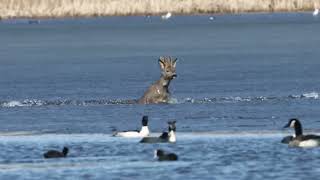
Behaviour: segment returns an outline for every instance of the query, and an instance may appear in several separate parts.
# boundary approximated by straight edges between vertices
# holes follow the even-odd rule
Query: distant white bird
[[[319,14],[319,10],[320,9],[316,8],[313,13],[313,16],[317,16]]]
[[[161,16],[161,19],[166,20],[170,18],[171,18],[172,15],[171,12],[169,12],[166,14]]]
[[[214,20],[216,18],[212,16],[209,17],[210,20]]]

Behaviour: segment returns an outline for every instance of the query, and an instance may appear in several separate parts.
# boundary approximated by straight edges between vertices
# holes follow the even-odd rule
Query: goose
[[[127,131],[117,132],[113,134],[113,136],[120,137],[133,138],[144,137],[148,136],[150,132],[148,126],[148,116],[143,116],[142,120],[141,123],[142,121],[142,126],[140,131],[136,130],[137,131]]]
[[[154,151],[154,158],[158,158],[158,161],[174,161],[178,160],[178,156],[176,154],[172,153],[167,153],[163,150],[162,149],[158,149]]]
[[[64,147],[62,151],[62,152],[55,150],[50,150],[45,153],[44,152],[44,156],[43,154],[44,158],[59,158],[66,157],[68,153],[69,149],[66,147]]]
[[[168,124],[168,132],[164,132],[158,137],[145,137],[139,142],[142,143],[175,143],[176,141],[176,127],[175,125],[176,121],[169,121]]]
[[[289,138],[287,137],[286,136],[289,146],[300,147],[316,147],[320,145],[320,136],[311,134],[307,135],[303,135],[302,125],[301,124],[299,120],[295,118],[293,118],[289,120],[289,122],[283,127],[286,128],[294,128],[295,132],[295,135],[291,137],[293,138],[290,141],[290,135]]]

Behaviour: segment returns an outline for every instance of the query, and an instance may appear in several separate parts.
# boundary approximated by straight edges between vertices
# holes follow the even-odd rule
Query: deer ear
[[[173,62],[173,67],[176,67],[176,63],[178,60],[176,57]]]
[[[162,57],[160,57],[158,61],[161,69],[164,69],[165,68],[165,64],[163,60],[165,59]]]

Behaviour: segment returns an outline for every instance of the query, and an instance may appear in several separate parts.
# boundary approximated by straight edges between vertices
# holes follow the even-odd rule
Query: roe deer
[[[164,103],[168,103],[170,98],[170,93],[168,88],[171,81],[173,78],[177,77],[176,70],[176,66],[177,58],[167,57],[160,57],[158,61],[161,69],[161,75],[160,79],[150,86],[146,92],[144,93],[143,97],[140,98],[138,102],[141,104],[150,104],[155,103],[153,104]]]

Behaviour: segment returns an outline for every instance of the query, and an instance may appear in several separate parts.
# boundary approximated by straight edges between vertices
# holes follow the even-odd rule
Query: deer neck
[[[171,80],[169,79],[167,79],[163,76],[161,76],[158,82],[160,85],[166,88],[168,88],[169,85]]]

